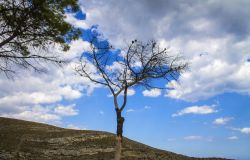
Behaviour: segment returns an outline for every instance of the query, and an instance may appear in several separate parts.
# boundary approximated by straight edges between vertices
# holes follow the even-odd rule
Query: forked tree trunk
[[[121,111],[118,109],[116,109],[117,119],[117,133],[116,131],[117,135],[117,142],[115,150],[115,160],[119,160],[121,159],[122,149],[122,140],[123,136],[122,138],[123,129],[124,117],[121,116]]]

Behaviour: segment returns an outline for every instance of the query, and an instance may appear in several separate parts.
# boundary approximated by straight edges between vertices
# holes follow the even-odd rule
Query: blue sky
[[[17,118],[52,124],[63,127],[107,131],[115,133],[116,129],[115,113],[112,98],[108,96],[110,92],[106,88],[89,82],[88,80],[78,76],[74,71],[80,57],[89,50],[88,36],[99,33],[99,43],[109,42],[117,49],[123,50],[125,45],[133,39],[147,40],[156,39],[162,47],[170,47],[170,53],[181,53],[190,62],[190,68],[179,79],[179,84],[173,81],[162,84],[172,88],[172,90],[161,91],[157,90],[147,90],[141,87],[131,89],[127,105],[123,114],[125,118],[124,131],[124,136],[151,146],[170,151],[191,156],[215,156],[239,159],[250,159],[249,149],[250,145],[250,67],[250,19],[250,2],[242,0],[236,1],[185,1],[143,0],[139,2],[129,1],[83,1],[79,1],[82,11],[76,14],[67,13],[67,21],[83,30],[82,39],[70,43],[72,49],[63,56],[73,61],[62,69],[50,64],[45,65],[48,71],[45,75],[31,71],[20,70],[17,77],[11,81],[3,75],[0,76],[0,116]],[[51,51],[60,51],[51,46]]]

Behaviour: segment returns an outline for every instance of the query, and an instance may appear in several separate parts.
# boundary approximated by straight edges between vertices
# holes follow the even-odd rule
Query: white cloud
[[[240,129],[241,132],[246,134],[250,134],[250,128],[244,128]]]
[[[172,114],[172,117],[183,116],[181,115],[190,114],[198,114],[202,115],[205,114],[209,114],[213,113],[218,112],[215,108],[216,105],[210,105],[212,106],[204,105],[202,106],[195,106],[187,107],[181,110],[176,113]]]
[[[74,106],[64,106],[60,105],[61,101],[65,100],[70,101],[77,99],[84,95],[89,95],[94,89],[101,86],[92,83],[88,80],[77,75],[74,69],[76,65],[77,57],[80,57],[83,51],[88,48],[86,43],[81,40],[78,40],[71,43],[71,49],[66,53],[62,53],[55,47],[48,50],[55,55],[61,54],[61,57],[72,61],[63,65],[62,67],[59,67],[50,63],[40,63],[41,66],[46,66],[47,72],[45,73],[38,73],[31,70],[17,70],[20,72],[15,75],[14,79],[7,79],[4,75],[0,74],[0,86],[1,90],[0,95],[0,116],[24,119],[29,120],[33,120],[39,122],[48,122],[61,121],[62,117],[68,115],[77,115],[78,111],[74,109]],[[58,106],[57,108],[50,106]],[[39,110],[36,108],[40,108]],[[42,112],[42,108],[44,111]]]
[[[74,17],[74,14],[72,14],[68,13],[70,14],[66,14],[65,21],[69,23],[70,23],[76,27],[80,28],[84,28],[85,29],[90,27],[90,25],[86,23],[87,22],[83,20],[79,20]]]
[[[79,111],[75,109],[75,104],[72,105],[66,106],[64,106],[60,105],[55,108],[54,111],[56,114],[63,116],[71,116],[78,115],[78,113]]]
[[[82,129],[81,128],[73,124],[68,124],[66,128],[78,130]]]
[[[134,89],[128,89],[127,94],[128,96],[132,96],[136,94],[134,93],[136,93]]]
[[[61,93],[64,97],[66,99],[71,100],[80,98],[82,94],[81,93],[79,90],[75,90],[71,88],[73,87],[69,86],[64,86],[66,87],[61,88]]]
[[[131,112],[135,112],[135,110],[133,109],[129,109],[125,111],[128,113]]]
[[[22,109],[17,109],[13,111],[8,111],[5,112],[2,110],[1,109],[0,116],[5,117],[15,118],[20,119],[33,121],[46,123],[59,124],[64,116],[74,116],[78,114],[78,110],[74,110],[75,104],[70,105],[66,106],[65,106],[61,105],[54,107],[56,106],[50,105],[45,106],[43,105],[23,106],[17,106],[17,108],[21,108]]]
[[[186,140],[200,140],[204,137],[200,136],[192,135],[193,136],[187,136],[183,138]]]
[[[13,90],[12,94],[0,97],[0,106],[14,106],[41,104],[46,104],[58,102],[65,98],[71,100],[75,99],[80,98],[82,94],[81,94],[80,90],[74,89],[70,86],[69,85],[63,86],[55,86],[60,84],[49,84],[45,84],[46,82],[42,82],[43,84],[39,83],[39,85],[45,85],[43,90],[38,87],[34,86],[33,91],[25,91],[25,89],[19,88],[13,89]],[[27,80],[27,82],[33,81],[31,76],[31,80],[26,79],[18,79],[20,80],[24,83],[24,80]],[[15,85],[15,81],[10,81],[6,83]],[[46,91],[44,90],[45,88],[49,89]],[[30,84],[23,84],[25,85],[29,85]],[[48,88],[51,87],[51,89]],[[28,86],[23,86],[26,87]]]
[[[242,133],[246,134],[250,134],[250,127],[246,127],[242,128],[231,128],[232,130],[239,131]]]
[[[16,92],[18,93],[14,93],[14,95],[6,96],[0,98],[0,105],[2,106],[6,106],[23,105],[32,104],[49,103],[53,103],[61,100],[62,98],[60,94],[58,95],[54,95],[53,97],[53,93],[49,94],[48,92],[48,94],[41,92],[26,93],[20,92]]]
[[[88,130],[88,128],[83,125],[80,125],[76,124],[78,125],[71,123],[68,124],[64,127],[63,128],[73,129],[78,130]]]
[[[33,107],[26,107],[24,111],[13,113],[1,113],[0,116],[14,118],[26,120],[29,120],[39,122],[57,122],[61,120],[61,116],[58,115],[54,113],[50,107],[35,106]]]
[[[159,89],[152,89],[150,90],[145,90],[142,92],[144,96],[149,97],[157,97],[161,95],[161,90]]]
[[[191,141],[195,141],[200,140],[210,142],[211,142],[215,139],[212,137],[205,137],[197,135],[190,135],[192,136],[188,136],[184,137],[184,140]]]
[[[100,29],[103,33],[114,45],[119,47],[131,40],[135,38],[143,40],[148,40],[153,38],[160,41],[165,47],[170,45],[172,53],[184,53],[184,57],[190,62],[190,69],[180,77],[179,84],[174,82],[169,83],[168,86],[174,88],[167,92],[166,96],[187,101],[196,101],[209,98],[221,94],[231,92],[242,94],[250,94],[250,76],[250,62],[245,62],[250,56],[250,36],[248,30],[249,26],[249,2],[239,2],[225,1],[221,2],[213,1],[202,1],[201,3],[172,1],[174,2],[164,1],[150,2],[152,1],[133,2],[133,8],[127,5],[122,1],[117,2],[112,0],[108,1],[91,1],[81,0],[80,4],[86,8],[87,16],[86,23],[89,25],[98,24]],[[141,18],[138,13],[145,13],[146,19]],[[228,19],[229,14],[238,18]],[[152,6],[156,6],[158,8],[156,12]],[[199,15],[194,11],[201,10]],[[214,14],[220,12],[219,16]],[[109,13],[111,9],[113,14]],[[232,10],[232,6],[236,8]]]
[[[236,136],[231,136],[227,138],[230,140],[236,140],[240,139]]]
[[[147,109],[145,110],[150,109],[151,109],[151,106],[145,106],[144,109]]]
[[[135,95],[136,91],[132,88],[130,89],[128,89],[127,92],[127,96],[131,96]],[[113,95],[112,94],[108,94],[107,97],[113,97]],[[124,95],[124,92],[122,92],[118,95],[121,96],[119,95]]]
[[[228,92],[233,92],[243,94],[247,93],[248,95],[250,92],[250,78],[245,75],[250,74],[250,63],[246,61],[250,54],[248,53],[243,53],[242,49],[243,50],[249,50],[250,48],[247,49],[247,43],[241,44],[241,47],[237,46],[231,37],[227,37],[229,38],[213,39],[202,41],[195,41],[190,44],[186,44],[188,48],[184,49],[186,52],[190,52],[189,57],[190,69],[181,76],[178,83],[171,81],[167,86],[172,89],[167,92],[166,96],[173,98],[180,99],[188,101],[195,101],[209,98],[216,95],[221,94]],[[215,46],[204,50],[203,46]],[[250,38],[245,41],[250,42]],[[224,46],[224,48],[220,48],[220,46]],[[204,53],[202,55],[197,53]]]
[[[226,124],[233,119],[235,118],[232,117],[222,117],[215,119],[213,122],[214,124],[219,125],[225,125]]]
[[[109,71],[113,71],[113,72],[117,71],[118,72],[123,71],[124,66],[120,63],[116,62],[115,62],[111,65],[106,66],[106,69]]]

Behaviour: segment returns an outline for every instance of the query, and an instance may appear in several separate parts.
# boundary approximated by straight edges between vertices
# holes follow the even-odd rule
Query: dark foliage
[[[40,61],[41,60],[48,61],[52,61],[58,63],[62,62],[57,57],[51,54],[41,54],[42,51],[46,50],[49,45],[59,44],[62,48],[65,51],[69,49],[67,42],[74,40],[78,38],[80,34],[80,30],[65,22],[64,18],[65,8],[69,8],[73,12],[79,11],[79,7],[76,0],[1,0],[0,3],[0,71],[7,73],[10,72],[15,72],[11,68],[12,65],[17,65],[21,67],[28,68],[32,68],[37,69],[32,60]]]

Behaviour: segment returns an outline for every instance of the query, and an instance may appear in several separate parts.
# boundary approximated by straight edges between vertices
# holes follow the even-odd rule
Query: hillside
[[[0,160],[19,159],[31,159],[42,160],[47,159],[80,160],[111,160],[114,154],[115,140],[115,135],[110,133],[105,132],[82,130],[75,130],[59,128],[54,126],[38,123],[20,120],[5,118],[0,117]],[[185,156],[162,150],[156,149],[134,141],[125,138],[123,145],[123,160],[163,160],[167,159],[174,160],[197,160],[202,158],[194,158]],[[215,160],[220,158],[203,158],[209,160]]]

